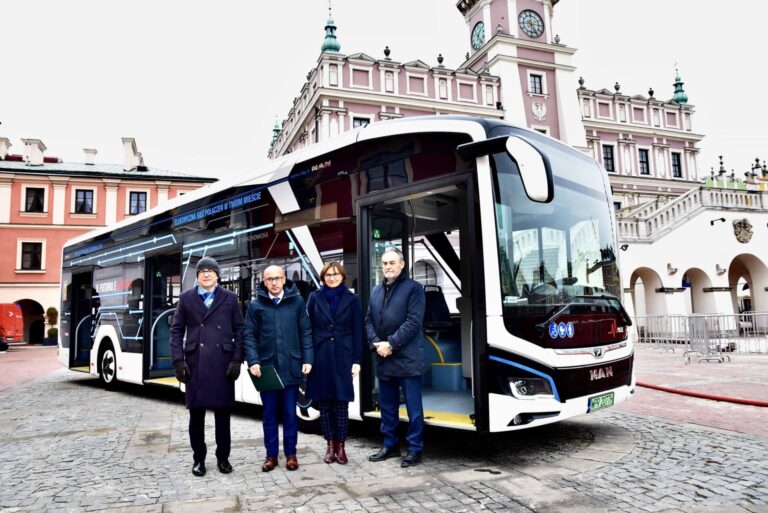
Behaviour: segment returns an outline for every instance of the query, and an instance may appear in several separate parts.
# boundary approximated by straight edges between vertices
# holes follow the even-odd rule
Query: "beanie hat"
[[[216,273],[217,277],[220,276],[220,271],[219,266],[217,262],[214,258],[210,257],[204,257],[199,260],[196,266],[196,275],[203,269],[211,269]]]

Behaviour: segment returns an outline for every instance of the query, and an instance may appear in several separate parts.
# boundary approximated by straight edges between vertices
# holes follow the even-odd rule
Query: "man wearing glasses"
[[[297,451],[298,425],[296,410],[299,386],[302,380],[302,374],[307,374],[311,371],[313,360],[312,338],[310,321],[307,315],[305,303],[294,283],[286,279],[284,270],[278,266],[268,266],[263,273],[263,282],[257,287],[256,298],[250,302],[245,320],[244,339],[245,353],[250,373],[260,378],[262,365],[273,365],[284,386],[283,390],[265,391],[260,392],[263,409],[263,424],[266,458],[262,466],[262,472],[269,472],[278,465],[279,440],[278,429],[278,415],[282,411],[283,427],[283,447],[286,460],[286,469],[290,471],[298,469]]]
[[[206,409],[214,409],[217,466],[221,473],[227,474],[233,471],[229,458],[231,445],[230,424],[230,411],[235,402],[234,382],[239,376],[243,358],[243,343],[242,339],[243,319],[237,295],[218,285],[220,267],[214,258],[204,256],[196,265],[197,285],[181,294],[170,328],[170,346],[176,377],[181,382],[186,384],[185,403],[190,412],[189,433],[194,462],[192,472],[195,476],[202,477],[206,472],[205,461],[207,450],[204,435]]]
[[[399,401],[399,389],[403,391],[409,423],[406,439],[408,446],[407,454],[401,461],[402,468],[420,464],[423,447],[424,420],[421,390],[421,376],[424,369],[423,349],[421,344],[423,319],[425,310],[425,296],[423,288],[419,283],[407,277],[404,271],[405,264],[402,252],[398,248],[388,247],[382,257],[384,281],[373,289],[365,318],[365,326],[370,349],[376,352],[376,374],[379,380],[381,419],[381,431],[384,437],[383,448],[369,457],[370,461],[380,461],[400,456],[399,439],[397,434]]]

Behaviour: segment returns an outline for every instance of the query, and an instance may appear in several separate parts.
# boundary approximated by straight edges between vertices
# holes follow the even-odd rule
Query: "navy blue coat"
[[[307,396],[314,400],[329,399],[348,402],[354,400],[354,392],[351,371],[352,365],[361,363],[363,340],[362,313],[359,299],[348,289],[341,295],[335,316],[332,315],[323,288],[310,294],[307,304],[307,310],[312,326],[312,334],[315,363],[307,381]]]
[[[373,289],[365,318],[365,326],[370,350],[375,351],[374,342],[388,341],[392,347],[393,353],[385,359],[376,354],[376,370],[378,378],[420,376],[424,369],[424,361],[422,344],[425,303],[425,296],[423,288],[419,283],[407,277],[404,271],[390,287],[390,292],[385,302],[384,282]]]
[[[207,308],[197,292],[197,287],[188,290],[181,294],[175,311],[170,329],[170,341],[172,361],[185,360],[190,368],[190,378],[186,386],[186,408],[221,408],[234,406],[235,394],[234,382],[226,377],[225,373],[229,363],[234,360],[243,361],[243,319],[237,295],[217,285],[211,306]]]
[[[256,298],[250,302],[246,316],[243,338],[246,358],[249,367],[256,364],[274,366],[284,385],[299,385],[302,381],[301,365],[313,363],[313,355],[311,326],[306,310],[306,305],[295,284],[290,280],[286,280],[283,298],[278,305],[274,304],[263,282],[257,289]]]

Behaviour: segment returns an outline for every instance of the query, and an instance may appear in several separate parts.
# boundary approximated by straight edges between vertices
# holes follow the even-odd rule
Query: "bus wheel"
[[[100,379],[105,388],[112,389],[116,386],[117,381],[116,372],[116,358],[114,349],[111,343],[109,343],[101,350],[99,360],[99,373]]]
[[[305,392],[305,382],[299,386],[299,396],[296,404],[298,421],[302,431],[307,432],[315,433],[319,432],[319,410],[318,410],[312,406],[312,400],[306,397]]]

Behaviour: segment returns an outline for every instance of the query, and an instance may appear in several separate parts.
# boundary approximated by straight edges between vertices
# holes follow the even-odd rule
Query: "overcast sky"
[[[3,2],[0,46],[3,50],[0,86],[0,136],[11,138],[13,153],[24,153],[20,138],[39,138],[48,146],[47,154],[82,163],[84,147],[98,149],[97,163],[122,163],[121,137],[134,137],[149,166],[202,175],[226,177],[264,163],[275,119],[283,119],[318,57],[328,11],[327,0],[242,1],[134,0],[129,2],[12,0]],[[652,86],[658,99],[672,98],[675,64],[679,67],[691,105],[695,105],[694,131],[705,135],[699,162],[704,171],[717,164],[717,155],[725,155],[726,167],[742,175],[757,156],[768,160],[768,102],[765,97],[768,3],[756,0],[739,4],[740,9],[724,11],[722,4],[690,0],[561,0],[555,8],[554,26],[563,44],[577,48],[576,63],[589,89],[611,88],[618,81],[624,94],[646,94]],[[447,67],[456,68],[469,48],[469,34],[454,0],[333,0],[333,10],[343,54],[362,52],[381,59],[384,46],[390,45],[393,59],[404,62],[418,58],[434,66],[438,52],[444,55]]]

